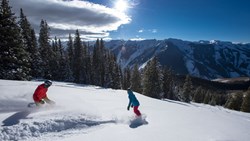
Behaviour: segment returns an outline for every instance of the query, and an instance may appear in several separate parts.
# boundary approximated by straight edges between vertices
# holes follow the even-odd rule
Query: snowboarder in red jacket
[[[55,102],[49,99],[47,96],[46,92],[47,92],[49,87],[52,85],[52,81],[48,80],[45,81],[45,82],[37,87],[33,95],[33,99],[37,107],[38,106],[42,106],[40,105],[45,104],[45,102],[49,104],[55,104]]]

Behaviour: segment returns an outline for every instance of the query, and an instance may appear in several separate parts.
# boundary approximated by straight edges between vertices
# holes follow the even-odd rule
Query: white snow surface
[[[131,121],[134,116],[133,110],[127,111],[126,108],[128,103],[128,99],[126,91],[120,90],[107,89],[95,86],[85,85],[81,85],[70,83],[54,82],[47,93],[49,98],[55,101],[56,105],[52,106],[46,105],[41,108],[28,108],[27,104],[32,102],[32,95],[37,86],[43,82],[31,81],[22,81],[0,80],[0,119],[1,123],[0,130],[0,141],[18,140],[33,141],[39,140],[48,141],[143,141],[238,141],[249,141],[250,137],[250,114],[246,113],[229,110],[218,106],[215,107],[207,105],[194,103],[189,104],[170,100],[159,100],[150,98],[135,92],[135,94],[141,104],[139,108],[148,123],[131,129]]]

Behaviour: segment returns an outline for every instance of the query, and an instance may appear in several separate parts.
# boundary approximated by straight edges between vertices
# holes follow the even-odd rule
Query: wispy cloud
[[[150,29],[149,31],[153,33],[157,33],[159,31],[156,29]]]
[[[147,30],[143,29],[141,29],[136,32],[141,33],[149,32],[152,33],[157,33],[159,31],[156,29],[145,29]]]
[[[45,19],[51,28],[52,36],[58,36],[62,38],[66,37],[67,39],[69,33],[74,34],[76,29],[78,29],[82,35],[82,37],[86,39],[105,38],[109,38],[109,32],[117,30],[120,25],[127,24],[131,23],[131,18],[125,13],[116,10],[103,5],[97,4],[91,2],[78,0],[11,0],[10,3],[14,12],[19,15],[20,9],[22,7],[25,14],[35,29],[38,34],[39,30],[39,27],[41,19]]]
[[[135,41],[141,41],[146,39],[143,38],[132,38],[128,40]]]
[[[145,31],[142,29],[137,32],[142,33]]]

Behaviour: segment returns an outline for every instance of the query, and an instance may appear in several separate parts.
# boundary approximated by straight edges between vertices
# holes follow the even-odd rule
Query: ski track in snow
[[[102,124],[106,124],[117,123],[117,121],[115,120],[107,120],[99,119],[96,117],[86,115],[82,114],[78,115],[74,113],[70,113],[70,111],[68,116],[63,115],[59,113],[55,113],[53,114],[53,118],[51,120],[51,116],[41,115],[40,116],[42,117],[38,120],[34,118],[29,118],[30,113],[31,114],[38,114],[31,110],[27,110],[25,111],[17,112],[12,115],[3,121],[3,124],[1,129],[0,130],[0,138],[2,141],[13,140],[31,140],[32,137],[38,138],[43,136],[44,138],[47,135],[53,134],[53,136],[56,136],[59,132],[58,137],[62,135],[62,131],[65,135],[72,133],[70,132],[80,132],[87,131],[89,128],[97,126],[101,126]]]

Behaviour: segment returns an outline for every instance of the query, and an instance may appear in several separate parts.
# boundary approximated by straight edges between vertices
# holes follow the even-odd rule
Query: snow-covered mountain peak
[[[216,40],[206,41],[201,40],[197,42],[185,41],[178,39],[169,38],[164,40],[159,40],[151,39],[153,40],[133,41],[128,41],[122,42],[116,41],[116,45],[111,41],[105,43],[105,46],[111,49],[118,57],[118,61],[122,66],[122,68],[129,67],[133,66],[136,62],[142,69],[148,61],[150,59],[154,57],[158,57],[160,64],[171,68],[178,74],[190,74],[199,77],[208,79],[237,77],[242,76],[250,76],[250,66],[248,62],[250,61],[250,44],[234,44],[230,42]]]

